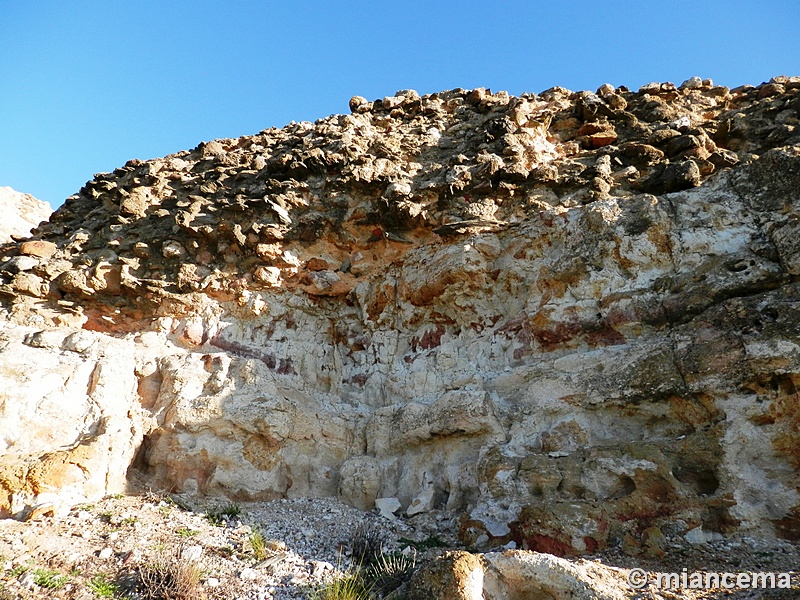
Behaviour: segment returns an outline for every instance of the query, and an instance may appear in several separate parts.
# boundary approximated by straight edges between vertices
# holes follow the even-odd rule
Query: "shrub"
[[[140,567],[138,578],[140,595],[143,600],[193,600],[200,597],[199,582],[202,572],[198,562],[181,558],[181,548],[171,550],[163,549],[156,553],[151,560]]]
[[[410,579],[416,567],[416,551],[407,556],[399,552],[381,554],[374,563],[364,570],[364,579],[370,583],[372,588],[384,595],[396,589]]]
[[[352,556],[355,563],[359,565],[369,565],[374,563],[382,556],[384,547],[387,542],[387,535],[373,523],[367,521],[363,521],[355,528],[351,542]]]

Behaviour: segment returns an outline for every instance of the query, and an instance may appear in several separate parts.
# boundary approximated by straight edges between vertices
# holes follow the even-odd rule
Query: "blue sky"
[[[487,87],[516,94],[541,91],[557,84],[574,90],[595,89],[605,82],[636,88],[651,81],[681,82],[695,74],[724,85],[757,84],[779,74],[800,75],[800,1],[548,1],[375,2],[167,0],[161,2],[0,0],[0,186],[8,185],[58,206],[96,173],[115,169],[131,158],[151,158],[194,147],[203,140],[257,133],[264,128],[348,111],[348,99],[355,94],[373,99],[411,88],[423,94],[458,87]]]

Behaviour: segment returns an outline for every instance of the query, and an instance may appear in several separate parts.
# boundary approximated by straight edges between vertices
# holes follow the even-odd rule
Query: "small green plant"
[[[213,525],[218,526],[222,525],[227,520],[229,520],[239,515],[241,511],[240,507],[234,503],[230,503],[222,508],[221,509],[207,512],[205,516],[208,521]]]
[[[424,551],[431,548],[446,547],[449,545],[443,541],[436,535],[433,535],[422,541],[417,541],[406,538],[398,538],[398,542],[403,545],[409,546],[418,551]]]
[[[133,516],[133,517],[126,518],[122,520],[120,524],[126,526],[134,526],[137,521],[138,523],[138,517]]]
[[[147,562],[139,568],[139,589],[141,598],[145,600],[195,600],[198,596],[198,588],[202,570],[198,562],[184,559],[181,555],[181,547],[170,550],[165,549],[158,552]]]
[[[107,497],[111,499],[121,499],[125,497],[125,495],[121,493],[116,493],[108,496]]]
[[[208,512],[210,513],[206,513],[205,517],[211,525],[216,526],[220,526],[224,525],[224,520],[219,514],[212,512]]]
[[[310,600],[370,600],[371,587],[361,576],[356,570],[349,570],[348,571],[336,577],[329,582],[315,589],[309,596]]]
[[[33,570],[34,578],[34,583],[40,587],[53,590],[57,590],[63,587],[68,582],[68,577],[57,572],[44,568],[38,568]]]
[[[90,590],[94,592],[97,597],[104,598],[114,598],[120,591],[120,586],[109,580],[105,574],[98,574],[90,580],[88,586]]]
[[[8,571],[9,578],[17,579],[23,574],[29,570],[29,567],[22,565],[17,565]]]
[[[187,527],[183,527],[175,531],[180,537],[192,537],[198,535],[201,531],[191,529]]]
[[[249,537],[249,541],[256,560],[264,560],[269,556],[269,552],[266,546],[266,540],[260,529],[254,528]]]

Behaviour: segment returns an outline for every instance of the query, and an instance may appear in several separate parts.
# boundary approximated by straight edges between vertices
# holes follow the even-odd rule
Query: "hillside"
[[[647,552],[648,529],[695,541],[744,532],[763,539],[800,537],[798,382],[800,378],[800,77],[777,77],[766,84],[729,89],[706,80],[649,84],[636,91],[604,85],[593,93],[557,88],[516,97],[477,88],[421,96],[409,89],[376,101],[353,97],[350,113],[234,139],[214,140],[164,158],[130,162],[87,183],[27,239],[0,248],[0,300],[3,305],[0,422],[0,514],[24,518],[125,490],[134,479],[157,489],[243,501],[333,497],[363,511],[376,508],[442,527],[479,551],[508,545],[570,557],[625,545],[633,552]]]

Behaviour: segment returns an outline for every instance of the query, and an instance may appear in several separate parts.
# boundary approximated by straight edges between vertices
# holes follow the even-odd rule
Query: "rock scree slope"
[[[777,77],[765,84],[731,89],[694,77],[681,85],[653,82],[636,91],[604,85],[594,93],[557,88],[521,96],[461,89],[423,96],[408,90],[379,100],[351,99],[351,113],[201,144],[195,149],[98,174],[25,240],[0,247],[0,514],[20,517],[121,491],[134,471],[156,488],[243,500],[334,496],[361,510],[385,505],[411,516],[457,515],[460,539],[479,549],[505,544],[562,555],[592,552],[620,542],[639,544],[644,530],[656,526],[671,535],[709,535],[739,530],[792,539],[800,538],[800,402],[800,236],[800,77]]]

